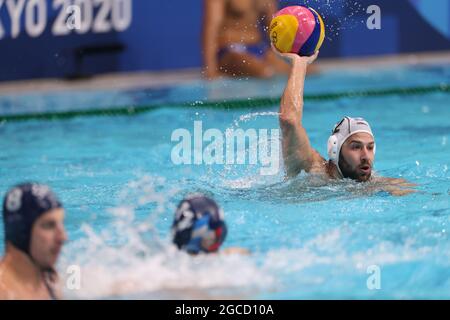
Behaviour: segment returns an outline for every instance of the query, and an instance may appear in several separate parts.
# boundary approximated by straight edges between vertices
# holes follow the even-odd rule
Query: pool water
[[[0,122],[0,192],[3,196],[9,187],[27,179],[49,184],[58,194],[66,207],[66,227],[70,238],[57,267],[64,280],[69,281],[71,274],[69,266],[77,265],[81,273],[81,287],[66,286],[64,290],[66,298],[224,298],[277,299],[367,299],[450,298],[450,119],[450,95],[446,92],[411,95],[342,98],[322,101],[306,101],[303,120],[312,144],[322,155],[326,156],[326,142],[333,125],[345,115],[364,117],[370,122],[377,142],[376,175],[401,178],[417,184],[416,193],[398,198],[384,192],[370,192],[367,185],[344,180],[327,184],[313,177],[302,174],[293,180],[285,181],[282,169],[276,175],[264,176],[259,174],[260,165],[173,165],[171,133],[179,127],[193,131],[194,121],[202,121],[204,129],[278,129],[277,106],[229,110],[179,106],[185,102],[257,97],[279,97],[286,79],[272,80],[219,81],[211,84],[198,82],[178,87],[147,90],[69,92],[0,97],[0,111],[2,115],[94,107],[135,106],[148,103],[163,103],[168,106],[135,116],[89,117],[52,121]],[[170,243],[170,227],[177,202],[190,192],[202,192],[213,196],[224,209],[229,231],[224,247],[242,247],[251,251],[251,255],[214,255],[191,257],[174,249]],[[448,85],[450,81],[450,65],[346,73],[334,72],[311,77],[307,80],[306,95],[378,88],[405,88],[417,86]],[[380,286],[370,286],[376,269]]]

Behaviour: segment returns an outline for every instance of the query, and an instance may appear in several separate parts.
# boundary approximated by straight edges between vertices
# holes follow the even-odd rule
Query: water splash
[[[65,296],[70,299],[86,298],[90,299],[119,297],[174,298],[191,298],[244,297],[250,293],[254,293],[273,285],[274,280],[271,276],[263,274],[259,269],[257,263],[251,257],[238,255],[208,255],[193,257],[176,249],[168,239],[161,238],[155,227],[156,220],[169,211],[170,202],[176,191],[167,191],[164,187],[164,180],[157,177],[145,177],[139,180],[130,182],[118,198],[129,205],[112,208],[109,212],[114,218],[112,223],[97,231],[87,224],[81,226],[85,236],[67,245],[59,266],[59,270],[65,270],[72,265],[78,265],[81,271],[81,287],[77,290],[70,290],[65,286]],[[138,223],[135,218],[135,210],[138,206],[152,204],[154,209],[148,215],[153,218]],[[62,272],[64,282],[68,281],[69,275]],[[239,270],[239,274],[235,274],[233,270]],[[150,240],[146,238],[150,233]]]
[[[365,16],[365,8],[360,1],[336,0],[305,0],[304,3],[308,6],[314,8],[322,17],[324,21],[326,29],[326,36],[327,40],[332,41],[339,37],[340,33],[344,30],[350,30],[364,26],[365,19],[361,20],[361,16]]]

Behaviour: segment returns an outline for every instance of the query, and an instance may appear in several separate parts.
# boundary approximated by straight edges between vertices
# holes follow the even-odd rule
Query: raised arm
[[[219,74],[217,57],[218,47],[218,38],[221,24],[224,18],[225,11],[224,6],[224,0],[204,0],[204,13],[202,30],[202,42],[203,60],[205,75],[206,77],[211,79],[217,77]]]
[[[311,147],[310,142],[305,129],[302,124],[303,110],[303,101],[304,83],[308,65],[312,63],[317,57],[318,51],[312,57],[301,57],[296,54],[282,54],[280,55],[290,61],[291,65],[291,69],[287,84],[281,99],[280,107],[279,120],[282,133],[282,145],[284,162],[287,176],[292,177],[298,174],[303,170],[309,172],[317,162],[323,163],[324,159],[320,156],[318,152]]]

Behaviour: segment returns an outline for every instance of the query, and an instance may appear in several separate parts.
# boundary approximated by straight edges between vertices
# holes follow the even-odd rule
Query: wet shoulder
[[[314,150],[313,155],[312,163],[310,168],[308,171],[308,173],[314,174],[327,176],[330,177],[327,163],[326,159],[321,156],[318,152]]]

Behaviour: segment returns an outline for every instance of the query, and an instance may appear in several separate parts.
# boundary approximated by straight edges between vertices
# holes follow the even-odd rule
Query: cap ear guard
[[[336,136],[335,135],[331,135],[328,140],[327,149],[328,154],[329,158],[332,162],[336,162],[337,161],[338,153],[338,140]]]

